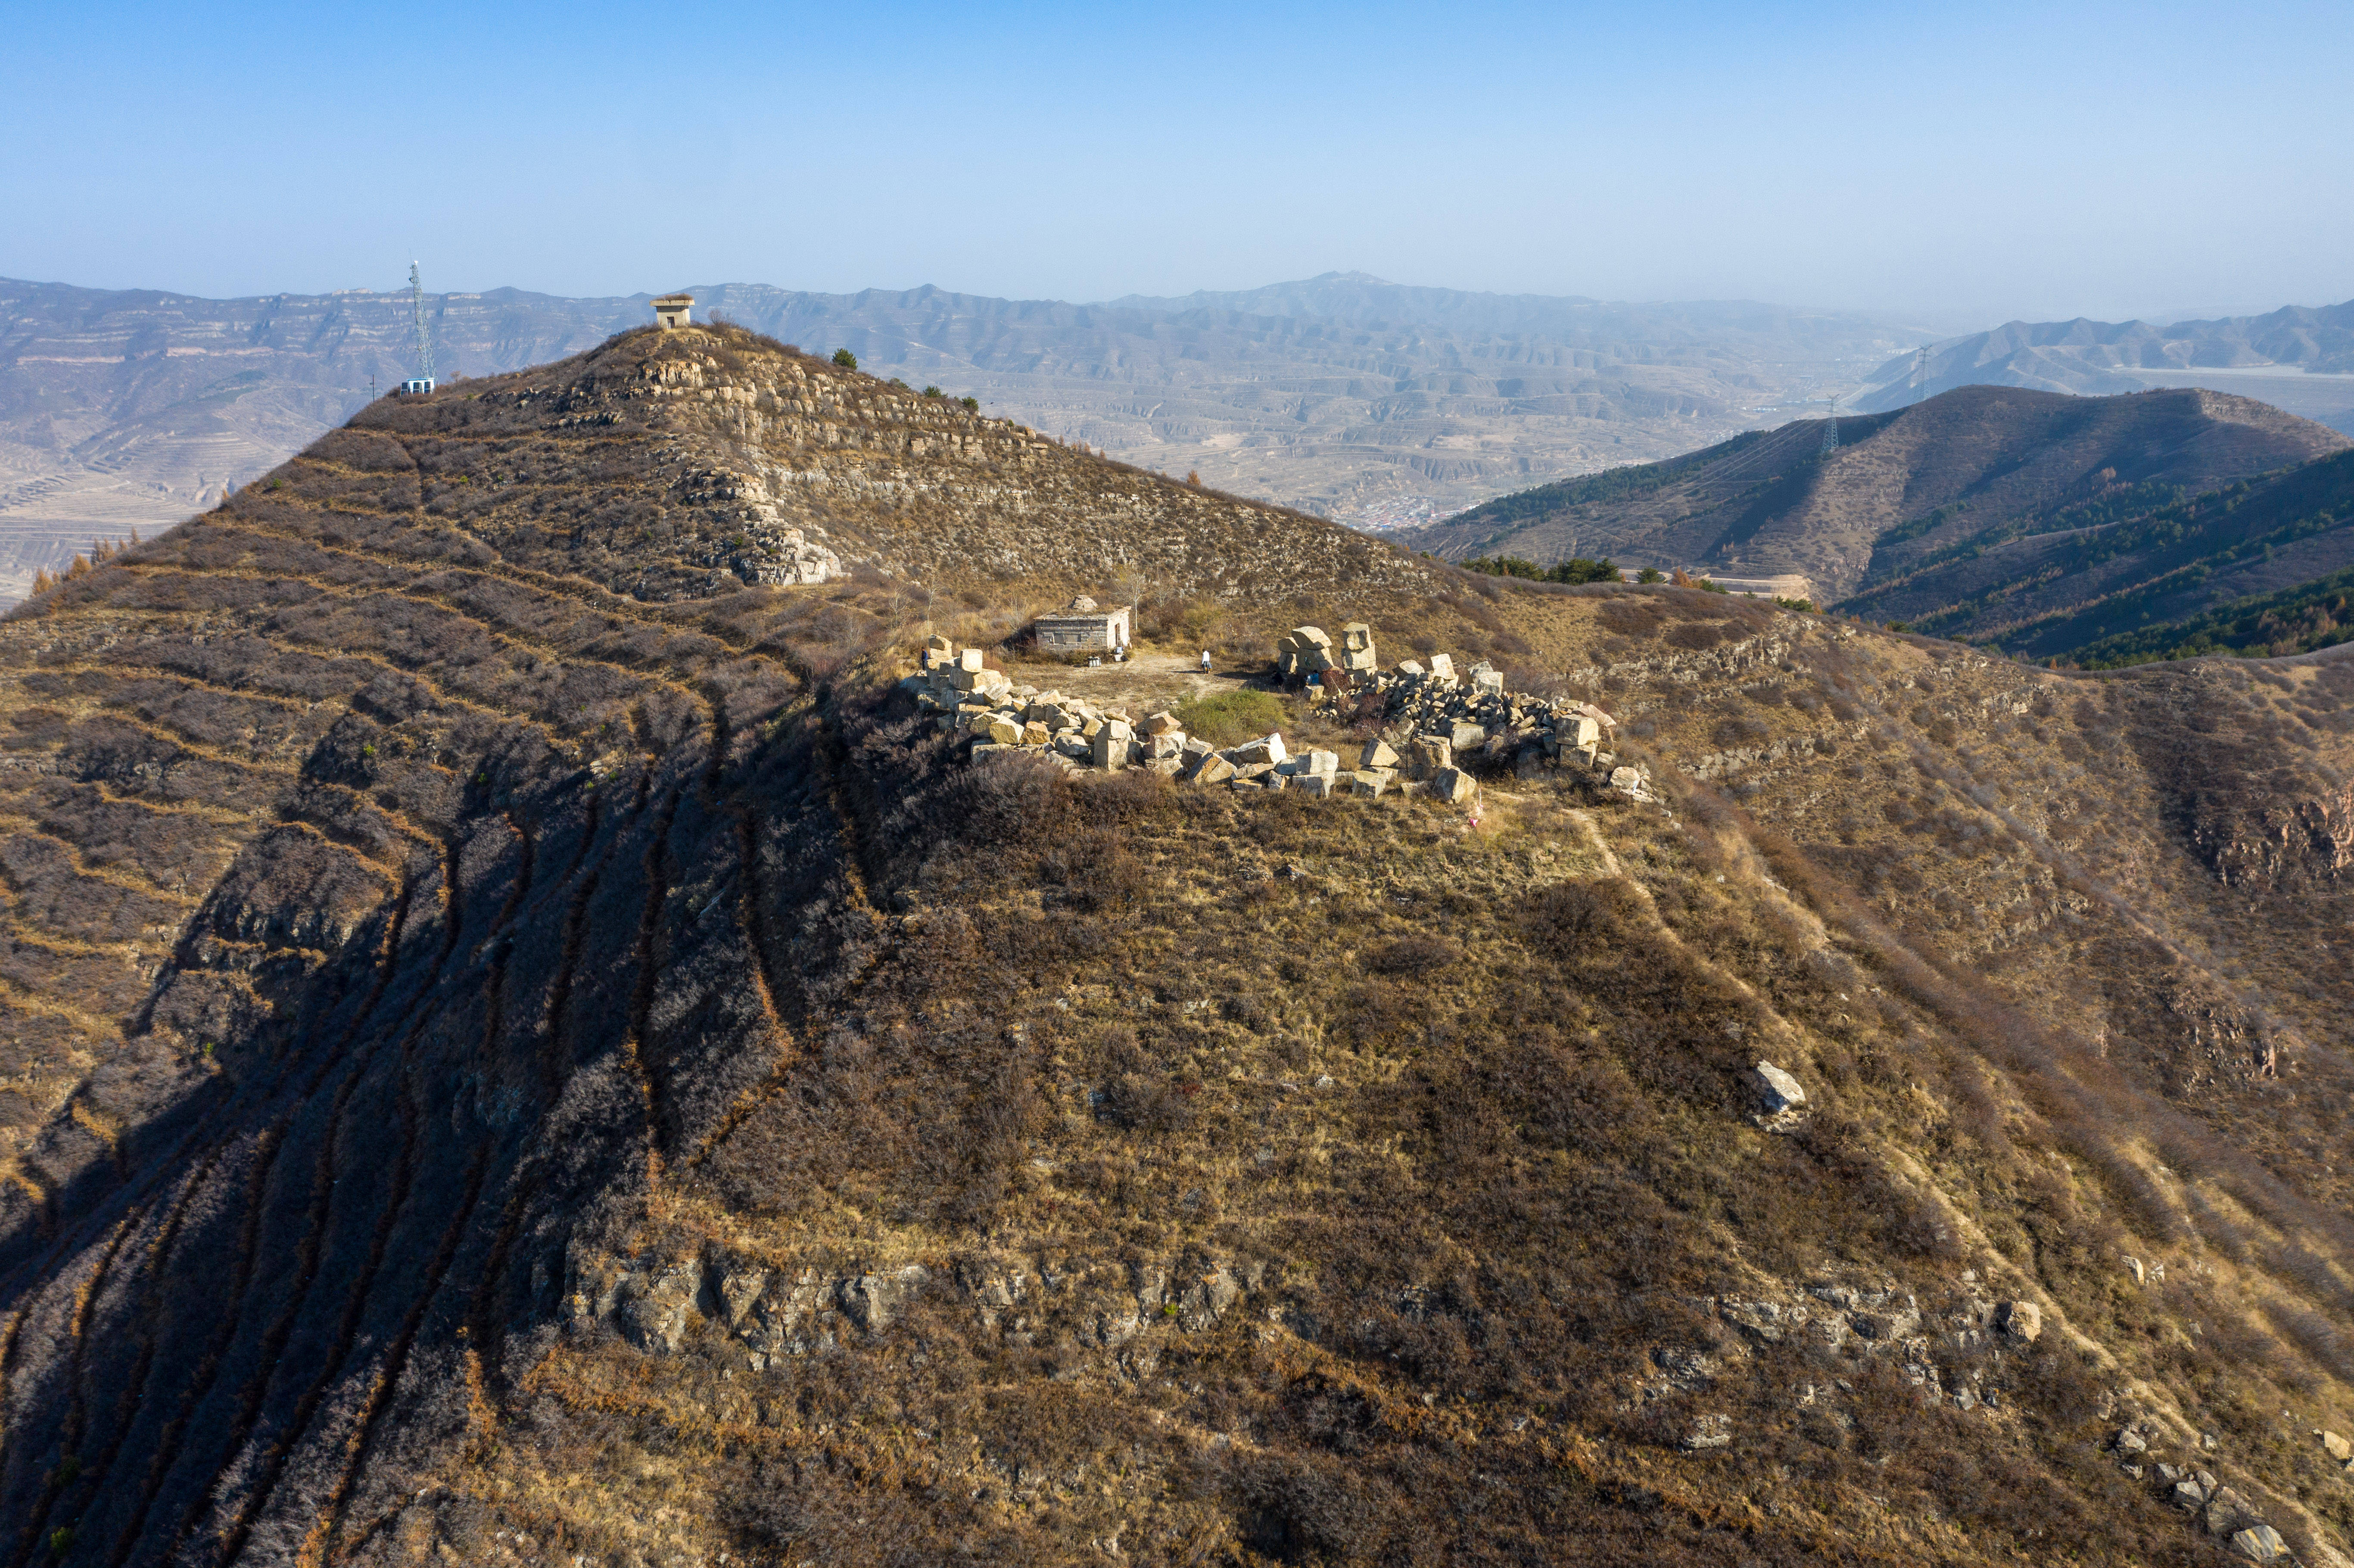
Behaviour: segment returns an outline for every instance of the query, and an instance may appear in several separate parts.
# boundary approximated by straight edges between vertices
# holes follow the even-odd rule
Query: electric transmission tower
[[[1839,444],[1838,437],[1837,410],[1840,395],[1834,394],[1830,399],[1830,410],[1820,451],[1822,456],[1827,457],[1835,452]]]
[[[1917,395],[1915,401],[1925,401],[1928,396],[1929,371],[1928,366],[1929,356],[1927,346],[1924,345],[1917,351],[1914,370],[1914,378]]]
[[[413,323],[422,390],[429,391],[433,389],[435,379],[431,345],[426,321],[419,262],[412,260],[410,274]]]

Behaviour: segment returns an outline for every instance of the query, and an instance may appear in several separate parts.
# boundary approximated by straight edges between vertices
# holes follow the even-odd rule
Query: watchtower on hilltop
[[[694,300],[691,294],[678,293],[660,297],[651,301],[659,326],[665,330],[691,324],[690,314]]]

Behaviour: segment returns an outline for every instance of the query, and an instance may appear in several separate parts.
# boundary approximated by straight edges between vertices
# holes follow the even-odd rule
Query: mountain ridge
[[[1852,406],[1860,412],[1886,411],[1962,385],[1988,384],[2085,395],[2105,395],[2145,389],[2158,377],[2211,369],[2282,366],[2314,375],[2354,375],[2354,301],[2324,307],[2290,306],[2259,315],[2155,324],[2139,321],[2105,323],[2084,318],[2046,323],[2014,321],[1994,329],[1934,343],[1923,350],[1892,357],[1872,373]]]
[[[1826,603],[1864,592],[1963,535],[2137,484],[2178,482],[2196,492],[2347,448],[2348,437],[2250,399],[2199,389],[2173,389],[2100,398],[1972,386],[1890,412],[1840,418],[1838,448],[1823,450],[1824,420],[1801,421],[1667,461],[1558,483],[1493,502],[1405,536],[1410,546],[1452,559],[1505,553],[1544,563],[1575,555],[1609,555],[1622,564],[1745,577],[1802,573]]]

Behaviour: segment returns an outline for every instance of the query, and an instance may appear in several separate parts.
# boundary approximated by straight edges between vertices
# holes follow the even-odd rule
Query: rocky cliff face
[[[2332,955],[2349,912],[2327,829],[2354,712],[2343,666],[2317,662],[2076,681],[1708,594],[1469,583],[1293,517],[1173,487],[725,333],[631,336],[574,363],[376,410],[266,482],[2,623],[9,1147],[0,1222],[0,1478],[13,1560],[110,1563],[1200,1561],[2007,1562],[2067,1546],[2088,1562],[2197,1561],[2259,1527],[2326,1564],[2354,1520],[2340,1460],[2310,1430],[2345,1431],[2347,990]],[[1385,649],[1522,647],[1508,689],[1609,712],[1639,799],[1580,768],[1488,769],[1477,820],[1432,796],[1211,790],[969,753],[899,687],[931,615],[968,642],[1129,564],[1277,632],[1320,594]],[[1338,747],[1360,715],[1292,708],[1301,747]],[[2325,826],[2272,861],[2206,846],[2274,842],[2274,812]]]

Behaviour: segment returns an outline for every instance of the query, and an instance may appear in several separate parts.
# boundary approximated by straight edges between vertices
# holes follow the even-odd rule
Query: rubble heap
[[[1368,692],[1382,698],[1388,745],[1421,758],[1427,768],[1511,768],[1524,779],[1549,766],[1577,768],[1606,775],[1610,786],[1640,799],[1650,799],[1642,770],[1620,766],[1610,746],[1615,719],[1592,704],[1568,699],[1547,700],[1507,691],[1502,673],[1483,660],[1460,677],[1447,653],[1433,653],[1426,662],[1411,659],[1354,681],[1346,694],[1327,689],[1316,700],[1326,706],[1360,702]]]
[[[1135,766],[1202,786],[1377,798],[1392,792],[1464,804],[1478,793],[1474,769],[1510,764],[1523,778],[1545,767],[1577,768],[1607,775],[1610,786],[1640,799],[1650,799],[1642,772],[1620,766],[1606,746],[1613,719],[1591,704],[1564,700],[1550,703],[1505,692],[1501,675],[1483,661],[1460,680],[1447,654],[1403,662],[1394,672],[1363,671],[1339,661],[1372,658],[1370,630],[1352,624],[1337,658],[1320,630],[1303,626],[1288,636],[1285,652],[1299,670],[1322,657],[1325,669],[1351,669],[1354,692],[1380,694],[1389,720],[1381,736],[1349,747],[1352,758],[1325,748],[1294,754],[1277,732],[1222,749],[1185,732],[1177,717],[1164,711],[1138,718],[1123,706],[1100,706],[1054,690],[1017,683],[987,664],[982,652],[934,636],[921,653],[922,669],[901,681],[921,711],[936,715],[942,732],[972,736],[972,757],[1026,750],[1066,767],[1113,771]],[[1329,705],[1342,699],[1329,689],[1316,700]]]

